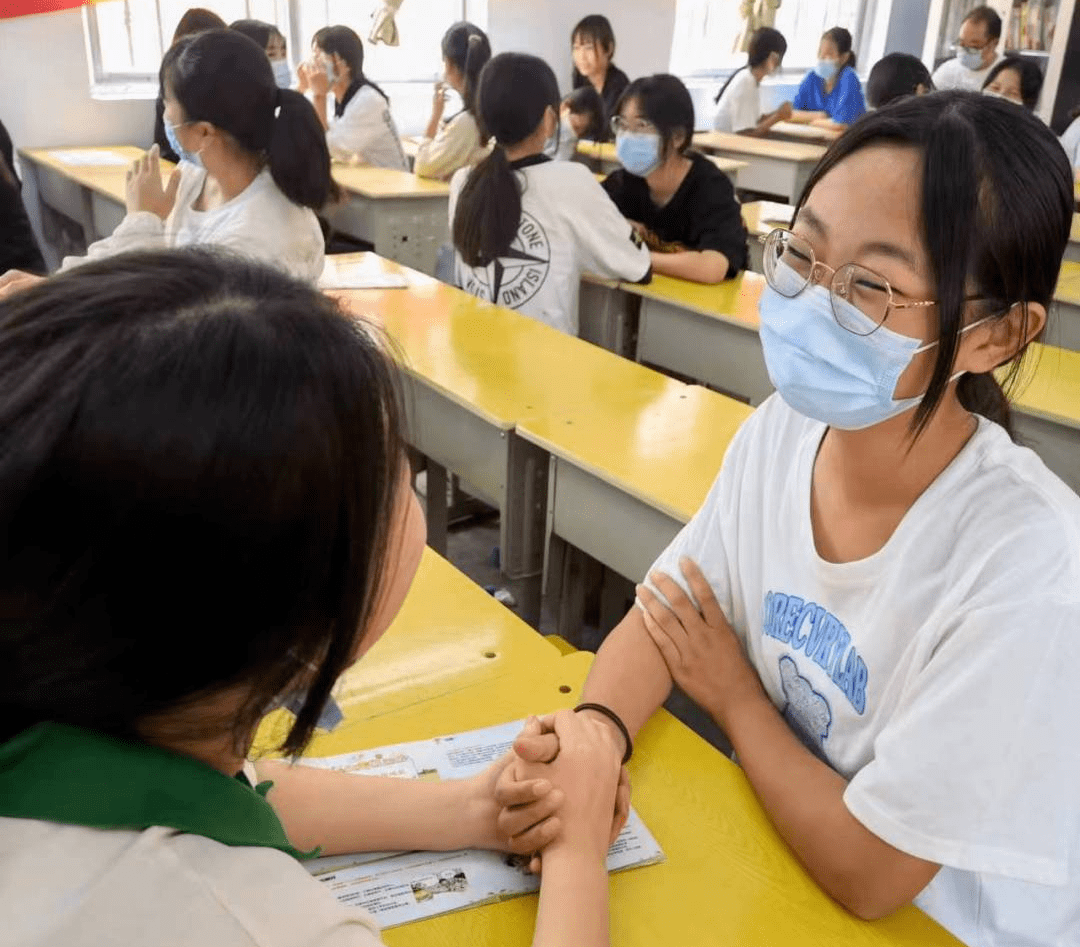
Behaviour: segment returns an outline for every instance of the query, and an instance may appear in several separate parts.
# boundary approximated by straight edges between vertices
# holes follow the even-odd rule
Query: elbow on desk
[[[891,878],[877,878],[872,871],[865,870],[865,866],[859,867],[853,866],[845,870],[839,871],[826,878],[816,878],[817,882],[829,896],[852,914],[864,921],[876,921],[884,919],[910,904],[924,885],[921,878],[916,884],[920,885],[917,890],[906,890],[906,885]]]

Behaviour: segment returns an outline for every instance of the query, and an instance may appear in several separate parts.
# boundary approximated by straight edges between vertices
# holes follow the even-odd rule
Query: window
[[[672,72],[685,76],[710,76],[727,72],[745,64],[747,54],[737,47],[745,24],[740,10],[744,5],[743,0],[678,0],[671,63]],[[858,45],[867,0],[785,0],[776,12],[775,26],[786,38],[789,47],[784,62],[785,69],[804,71],[816,63],[820,36],[829,28],[839,25],[849,29]]]
[[[466,0],[405,0],[396,17],[402,44],[396,48],[367,42],[374,13],[382,7],[378,0],[190,0],[117,0],[83,7],[95,91],[118,89],[138,84],[155,85],[161,58],[183,13],[192,6],[204,6],[219,14],[227,23],[242,18],[253,18],[276,24],[288,41],[289,59],[294,65],[308,56],[311,37],[317,29],[330,24],[344,24],[355,30],[365,42],[365,71],[373,80],[391,82],[432,81],[441,74],[440,40],[449,24],[466,18]],[[477,0],[469,0],[468,8],[474,22],[478,19]]]

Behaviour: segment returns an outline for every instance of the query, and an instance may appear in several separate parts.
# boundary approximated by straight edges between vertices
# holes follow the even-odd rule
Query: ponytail
[[[485,143],[488,137],[478,116],[476,105],[480,74],[491,57],[491,48],[489,40],[483,30],[468,22],[460,22],[452,25],[443,36],[441,47],[443,57],[459,71],[464,79],[463,103],[465,111],[474,117],[480,127],[480,142]]]
[[[293,90],[281,89],[278,93],[277,105],[268,153],[270,173],[279,190],[294,203],[317,211],[341,196],[340,189],[331,175],[331,160],[324,131],[313,106],[303,95]]]
[[[465,264],[471,267],[485,267],[507,251],[516,236],[522,212],[522,195],[516,174],[511,168],[503,147],[496,145],[489,154],[472,170],[459,196],[455,212],[452,237],[454,245]]]
[[[749,65],[744,65],[735,70],[728,78],[717,94],[714,99],[714,104],[718,104],[729,86],[736,76],[741,72],[748,69]]]

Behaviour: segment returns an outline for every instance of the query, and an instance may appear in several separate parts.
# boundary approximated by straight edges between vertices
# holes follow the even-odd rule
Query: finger
[[[549,763],[558,757],[559,749],[559,738],[556,734],[520,735],[514,743],[514,751],[522,760],[532,763]]]
[[[560,838],[562,831],[562,822],[557,816],[553,816],[521,833],[510,840],[511,850],[518,854],[531,854],[542,850]]]
[[[693,560],[687,557],[682,557],[679,562],[681,571],[686,579],[692,593],[699,606],[701,615],[708,624],[716,626],[727,621],[721,609],[711,586],[701,570]]]
[[[539,875],[542,873],[542,860],[540,855],[535,855],[530,862],[528,868],[529,873]]]
[[[553,788],[552,783],[546,779],[537,779],[521,780],[516,778],[511,767],[507,767],[501,774],[496,783],[493,794],[497,804],[503,807],[511,807],[526,806],[532,804],[551,793]]]
[[[182,174],[178,166],[171,172],[165,191],[166,196],[170,202],[174,202],[182,179]]]
[[[643,614],[645,627],[647,632],[659,651],[673,677],[677,677],[681,673],[682,665],[682,656],[677,647],[666,633],[646,610]]]
[[[684,591],[681,585],[665,573],[659,572],[654,572],[648,577],[667,600],[672,610],[677,615],[682,615],[698,617],[703,617],[697,606]]]
[[[541,798],[531,800],[529,805],[508,809],[501,809],[496,818],[496,827],[500,836],[510,839],[514,839],[529,832],[532,828],[556,815],[563,805],[565,798],[561,790],[554,789]],[[540,846],[533,846],[534,850]]]
[[[643,584],[636,587],[637,600],[642,604],[644,610],[653,620],[656,624],[662,627],[667,635],[677,646],[681,653],[685,654],[689,645],[689,636],[683,620],[669,605],[662,600],[650,589]],[[689,621],[691,616],[685,616]]]

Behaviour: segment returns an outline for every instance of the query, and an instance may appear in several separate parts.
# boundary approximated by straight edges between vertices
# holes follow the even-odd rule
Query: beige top
[[[470,113],[463,111],[441,125],[434,139],[425,138],[418,146],[414,164],[414,171],[418,176],[443,180],[448,180],[460,168],[473,166],[488,154],[489,147],[480,143],[478,126],[475,119]]]

